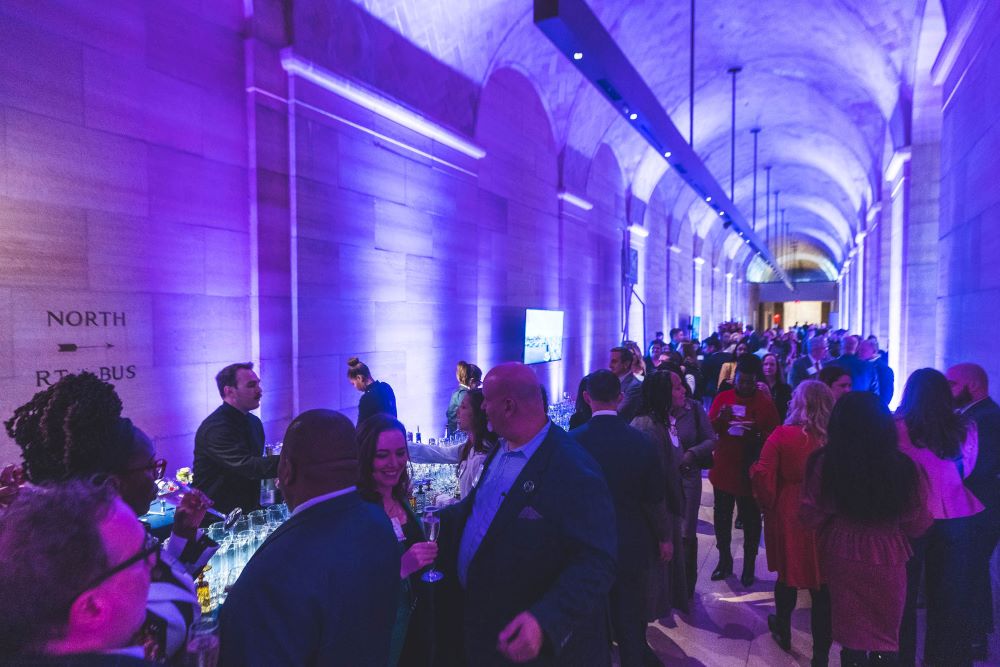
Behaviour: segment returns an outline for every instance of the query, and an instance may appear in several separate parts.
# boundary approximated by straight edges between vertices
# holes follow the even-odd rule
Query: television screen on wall
[[[526,309],[525,321],[524,364],[531,364],[543,363],[560,360],[562,356],[563,330],[563,311]]]

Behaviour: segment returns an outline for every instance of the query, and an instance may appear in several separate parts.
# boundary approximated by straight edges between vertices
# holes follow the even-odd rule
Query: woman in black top
[[[409,459],[404,427],[399,421],[384,414],[377,414],[362,423],[357,432],[359,451],[360,474],[358,489],[363,498],[382,507],[390,521],[397,538],[401,560],[400,577],[402,583],[390,650],[390,667],[429,664],[431,656],[430,636],[431,620],[429,611],[422,602],[428,591],[417,575],[422,569],[433,562],[437,555],[437,545],[426,540],[422,526],[409,504],[410,479],[408,472]]]
[[[785,420],[792,394],[792,389],[784,380],[779,359],[775,353],[766,353],[761,360],[764,374],[764,382],[770,391],[772,399],[779,414],[782,424]]]
[[[348,377],[354,387],[363,394],[359,402],[358,415],[358,421],[359,425],[368,418],[379,413],[384,413],[394,418],[397,416],[396,399],[391,386],[384,382],[374,380],[368,367],[355,356],[348,360]]]

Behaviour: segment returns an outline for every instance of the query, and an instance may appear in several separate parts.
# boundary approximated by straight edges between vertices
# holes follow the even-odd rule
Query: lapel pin
[[[528,494],[532,493],[535,487],[534,482],[529,480],[524,483],[522,488],[525,493]]]

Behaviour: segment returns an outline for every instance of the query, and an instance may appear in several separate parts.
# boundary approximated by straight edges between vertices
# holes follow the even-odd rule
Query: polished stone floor
[[[659,621],[649,626],[647,639],[664,664],[670,666],[751,667],[809,666],[811,656],[811,638],[809,632],[809,597],[807,592],[800,592],[798,606],[793,616],[792,652],[785,653],[775,645],[767,629],[766,620],[768,614],[774,612],[773,589],[776,574],[768,572],[763,546],[756,563],[757,583],[748,590],[737,579],[742,567],[742,531],[733,531],[734,570],[738,574],[722,582],[713,582],[708,579],[718,560],[712,528],[712,490],[706,479],[699,522],[699,576],[694,605],[689,614],[676,613],[668,622]],[[1000,640],[997,632],[991,638],[990,660],[976,665],[1000,665]],[[835,645],[830,655],[830,665],[839,665],[839,646]],[[998,582],[996,557],[993,564],[994,582]],[[1000,586],[994,585],[995,596]]]

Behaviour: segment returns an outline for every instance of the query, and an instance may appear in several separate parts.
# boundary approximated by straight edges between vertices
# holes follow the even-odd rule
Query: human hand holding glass
[[[192,491],[191,487],[175,478],[163,478],[156,481],[158,491],[157,497],[163,499],[179,504],[185,496]],[[242,516],[243,512],[241,508],[235,508],[228,514],[224,514],[212,508],[207,508],[205,512],[223,520],[224,526],[228,531]]]
[[[440,526],[440,519],[437,515],[438,507],[429,506],[424,508],[423,523],[424,528],[428,541],[436,543],[439,534]],[[421,580],[426,582],[431,583],[441,580],[444,576],[441,572],[436,570],[432,561],[431,568],[421,576]]]

